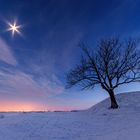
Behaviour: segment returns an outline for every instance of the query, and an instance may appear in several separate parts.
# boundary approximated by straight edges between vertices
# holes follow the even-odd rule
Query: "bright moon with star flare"
[[[11,31],[12,32],[12,36],[14,36],[15,33],[21,34],[20,30],[19,30],[21,26],[22,25],[17,25],[17,23],[15,21],[12,25],[12,23],[8,23],[9,26],[8,31]]]

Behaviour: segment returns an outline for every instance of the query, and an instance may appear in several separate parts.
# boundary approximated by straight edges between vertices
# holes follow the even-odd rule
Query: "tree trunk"
[[[108,92],[110,96],[111,103],[111,107],[109,108],[116,109],[118,108],[118,105],[115,97],[114,92],[113,90],[109,90]]]

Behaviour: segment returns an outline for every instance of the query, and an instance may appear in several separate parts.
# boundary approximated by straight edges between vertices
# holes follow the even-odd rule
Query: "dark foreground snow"
[[[0,140],[140,140],[140,93],[136,93],[132,93],[124,94],[117,95],[120,106],[119,110],[113,110],[107,109],[110,103],[108,99],[87,110],[79,112],[59,112],[37,113],[0,113]]]

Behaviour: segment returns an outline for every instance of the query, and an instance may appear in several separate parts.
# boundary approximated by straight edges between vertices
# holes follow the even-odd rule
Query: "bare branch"
[[[84,55],[81,59],[80,63],[72,70],[68,73],[67,78],[67,83],[70,87],[75,85],[78,84],[83,88],[81,89],[86,89],[93,88],[95,85],[100,84],[102,88],[106,90],[106,91],[113,90],[119,86],[125,84],[127,84],[133,82],[139,82],[140,80],[140,52],[137,47],[137,41],[130,39],[128,41],[124,42],[117,38],[112,38],[108,39],[105,39],[101,40],[97,46],[97,50],[93,51],[91,48],[87,48],[83,43],[81,47],[82,48]]]

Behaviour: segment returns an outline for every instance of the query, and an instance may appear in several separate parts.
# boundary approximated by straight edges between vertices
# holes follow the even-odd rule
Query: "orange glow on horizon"
[[[24,111],[22,112],[26,111],[24,112],[37,111],[48,111],[46,107],[44,107],[41,105],[36,103],[24,102],[13,102],[9,101],[11,102],[0,102],[0,112],[19,112]]]
[[[40,111],[64,111],[79,110],[80,108],[81,107],[72,106],[74,107],[66,106],[58,106],[60,105],[51,106],[44,104],[43,106],[43,103],[38,103],[27,101],[29,102],[25,101],[19,101],[21,102],[17,101],[0,101],[0,112],[25,112]]]

